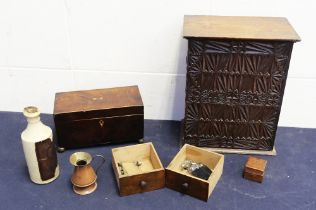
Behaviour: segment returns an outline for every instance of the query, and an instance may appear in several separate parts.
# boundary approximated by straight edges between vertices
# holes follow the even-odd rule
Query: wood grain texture
[[[187,144],[185,144],[173,159],[165,170],[166,170],[166,187],[178,191],[182,193],[187,194],[202,200],[206,202],[213,191],[223,172],[224,160],[224,155],[208,151],[204,149],[194,146]],[[182,162],[187,159],[191,160],[197,163],[201,163],[205,165],[212,170],[212,173],[207,181],[196,177],[189,173],[185,170],[182,170],[181,166]]]
[[[267,163],[267,161],[263,159],[257,158],[252,156],[248,156],[250,157],[248,158],[244,168],[243,177],[246,179],[262,183],[266,167]]]
[[[119,190],[121,196],[125,196],[137,193],[141,193],[150,191],[165,187],[165,171],[156,151],[152,143],[150,142],[148,143],[140,144],[122,147],[112,149],[112,165],[116,179]],[[118,165],[119,162],[121,165],[130,166],[124,168],[125,174],[121,174],[121,169]],[[139,167],[134,164],[138,161],[142,162],[141,168],[137,168]]]
[[[252,17],[230,16],[185,16],[184,18],[183,37],[193,37],[216,38],[238,39],[275,40],[300,41],[301,39],[286,18],[280,17]]]
[[[244,168],[245,172],[246,172],[254,174],[263,175],[265,171],[267,163],[267,161],[263,159],[258,158],[251,156],[250,156],[247,161]]]
[[[201,200],[206,201],[208,200],[209,192],[209,183],[192,177],[181,174],[169,169],[166,169],[166,187],[167,187],[174,190],[197,198]],[[187,184],[187,188],[184,187],[184,184]]]
[[[188,50],[187,63],[186,104],[185,108],[184,129],[184,142],[201,147],[220,148],[269,151],[273,150],[275,137],[291,55],[293,43],[288,41],[234,40],[190,38]]]
[[[141,174],[125,177],[119,178],[119,188],[120,194],[121,196],[125,196],[133,194],[146,192],[156,190],[164,187],[165,185],[165,171],[163,170],[158,170],[160,171],[155,171],[147,173]],[[142,181],[146,183],[145,187],[140,186]]]
[[[263,155],[276,156],[277,152],[275,147],[275,145],[271,151],[253,150],[238,149],[222,148],[216,148],[202,147],[202,148],[212,152],[220,153],[220,154],[224,153],[233,154],[246,154],[255,155],[253,154],[259,155]],[[183,120],[181,120],[180,131],[180,147],[181,147],[185,144],[184,137],[184,125]]]
[[[55,120],[55,125],[59,147],[70,148],[78,148],[83,147],[100,145],[112,143],[118,143],[136,141],[144,137],[144,115],[127,115],[127,116],[107,117],[78,120],[76,121],[65,121]]]
[[[143,107],[143,104],[139,90],[137,86],[129,86],[127,87],[123,87],[100,89],[79,91],[65,92],[56,93],[55,100],[54,110],[54,114],[66,113],[75,112],[83,112],[97,110],[109,109],[129,107]]]
[[[220,154],[216,154],[219,155],[219,159],[217,163],[209,180],[209,192],[208,196],[209,198],[215,188],[218,182],[222,175],[224,167],[224,159],[225,161],[224,155]]]
[[[246,179],[260,183],[264,182],[263,181],[263,179],[264,175],[254,174],[255,173],[244,172],[243,175],[244,178]]]
[[[140,93],[137,86],[93,90],[56,93],[54,112],[54,119],[58,143],[58,147],[71,148],[76,148],[89,146],[93,146],[111,143],[117,143],[135,141],[143,138],[144,132],[144,109]]]

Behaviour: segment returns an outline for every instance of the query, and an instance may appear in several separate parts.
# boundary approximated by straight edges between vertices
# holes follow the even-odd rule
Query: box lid
[[[187,38],[190,37],[213,38],[245,39],[255,40],[276,40],[291,41],[295,42],[301,40],[299,36],[294,29],[290,24],[286,18],[282,17],[263,17],[229,16],[184,16],[183,36]]]
[[[137,86],[129,86],[127,87],[122,87],[101,89],[87,90],[67,92],[62,92],[56,93],[55,98],[54,111],[54,115],[63,115],[71,113],[82,113],[82,117],[91,115],[83,115],[89,112],[93,112],[97,113],[101,111],[111,111],[114,110],[115,114],[130,114],[130,112],[143,112],[143,104],[142,99]],[[121,111],[124,110],[124,112]]]
[[[263,175],[267,164],[267,161],[263,159],[256,158],[252,156],[250,156],[247,161],[245,165],[245,172],[252,174],[261,175]]]

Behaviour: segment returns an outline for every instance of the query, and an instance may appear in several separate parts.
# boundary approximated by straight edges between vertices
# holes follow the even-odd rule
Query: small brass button
[[[141,181],[140,183],[140,187],[143,188],[145,188],[147,184],[145,181]]]
[[[189,186],[189,184],[187,183],[183,183],[182,186],[183,190],[187,190]]]

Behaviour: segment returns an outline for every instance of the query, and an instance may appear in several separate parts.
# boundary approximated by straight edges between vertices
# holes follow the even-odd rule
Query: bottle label
[[[54,144],[50,138],[47,139],[36,143],[35,144],[36,156],[37,158],[39,170],[40,172],[41,180],[44,181],[48,180],[54,177],[57,165],[57,156]]]

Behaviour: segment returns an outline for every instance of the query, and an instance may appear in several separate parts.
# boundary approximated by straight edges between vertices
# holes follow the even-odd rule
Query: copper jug
[[[70,162],[74,167],[74,171],[71,178],[71,183],[73,184],[73,188],[74,192],[78,194],[83,195],[89,194],[95,191],[97,187],[97,173],[100,168],[104,163],[105,162],[105,158],[101,155],[96,155],[92,157],[89,153],[85,152],[76,152],[71,155],[69,160]],[[91,163],[95,157],[99,157],[103,159],[102,163],[98,166],[96,170],[95,171],[91,165]]]

